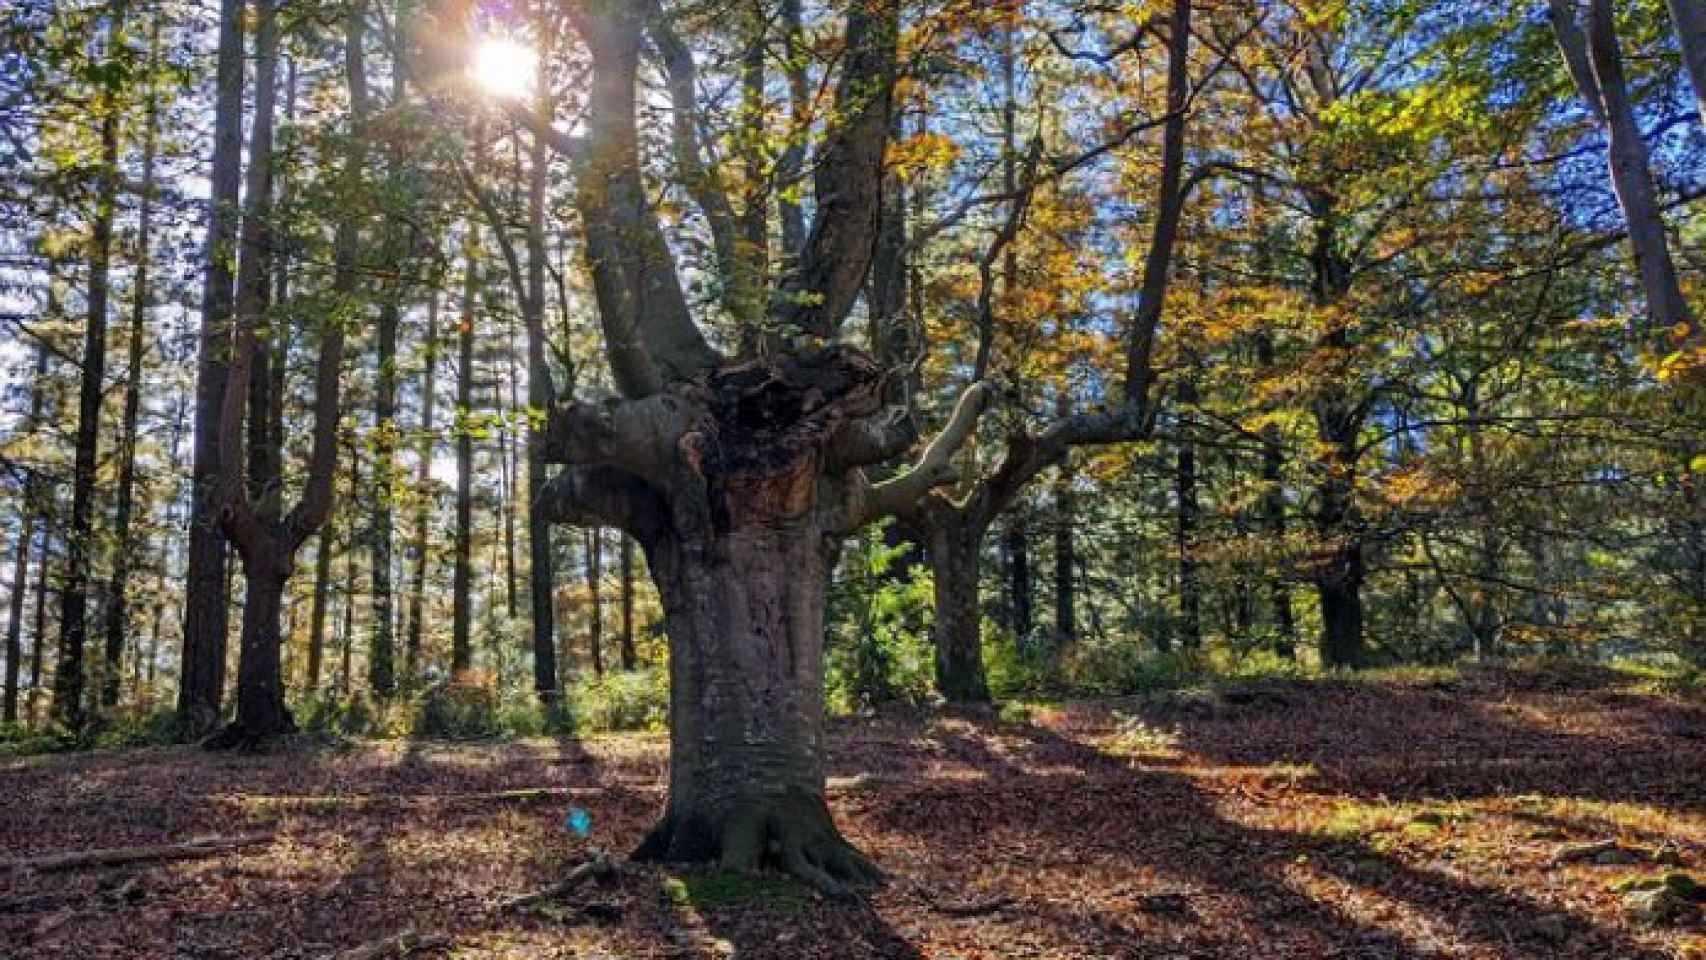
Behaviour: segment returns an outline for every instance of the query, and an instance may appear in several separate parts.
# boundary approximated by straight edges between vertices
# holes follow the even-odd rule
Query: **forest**
[[[216,958],[1485,958],[1706,959],[1706,0],[4,0],[0,11],[0,956]]]

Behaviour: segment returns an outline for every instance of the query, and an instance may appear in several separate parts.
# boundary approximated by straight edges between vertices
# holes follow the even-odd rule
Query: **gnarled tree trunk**
[[[794,485],[752,481],[725,493],[743,521],[708,542],[652,541],[645,550],[663,601],[671,646],[671,753],[669,803],[663,820],[639,849],[637,856],[686,861],[716,861],[723,869],[747,869],[768,862],[809,878],[821,874],[834,883],[875,879],[876,869],[839,837],[824,801],[823,732],[823,617],[826,574],[832,549],[809,516],[790,516],[798,506],[786,502],[815,479],[803,471]]]

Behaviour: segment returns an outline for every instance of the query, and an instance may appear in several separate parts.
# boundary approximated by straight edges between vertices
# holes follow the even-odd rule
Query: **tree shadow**
[[[935,811],[954,809],[968,821],[982,825],[975,864],[940,871],[967,881],[991,858],[1012,866],[1020,850],[1049,851],[1030,865],[1036,874],[1012,892],[1024,914],[1066,936],[1083,935],[1086,917],[1136,943],[1134,956],[1163,947],[1244,956],[1253,944],[1283,944],[1306,955],[1406,959],[1470,952],[1499,958],[1608,955],[1657,960],[1665,955],[1591,919],[1520,894],[1465,878],[1447,863],[1433,869],[1412,866],[1363,839],[1249,825],[1231,819],[1183,772],[1142,768],[1073,739],[1036,726],[943,734],[951,754],[986,771],[994,781],[937,779],[906,790],[876,813],[883,828],[952,844],[955,832],[944,829]],[[1035,892],[1086,870],[1129,880],[1071,908]],[[986,748],[991,736],[1024,744],[1001,755]],[[1184,912],[1175,898],[1156,895],[1182,891]]]

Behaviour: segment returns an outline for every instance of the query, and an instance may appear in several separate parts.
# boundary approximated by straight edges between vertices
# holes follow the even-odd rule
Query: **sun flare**
[[[537,61],[536,54],[529,48],[512,40],[503,38],[490,38],[480,43],[475,52],[471,73],[476,83],[490,94],[503,98],[522,98],[530,93],[534,84]]]

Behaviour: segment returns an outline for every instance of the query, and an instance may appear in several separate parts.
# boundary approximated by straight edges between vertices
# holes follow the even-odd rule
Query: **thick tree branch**
[[[779,328],[827,339],[834,334],[858,298],[875,251],[879,228],[884,157],[890,128],[890,113],[896,77],[900,3],[896,0],[867,0],[850,5],[845,30],[847,57],[836,96],[836,118],[816,163],[815,190],[816,212],[796,269],[788,276],[775,308]]]
[[[907,512],[934,488],[955,481],[958,477],[952,459],[971,437],[981,416],[989,407],[995,393],[990,384],[979,382],[970,386],[961,396],[948,422],[931,442],[910,470],[894,478],[872,485],[850,505],[848,512],[849,529],[854,529],[881,518]]]

